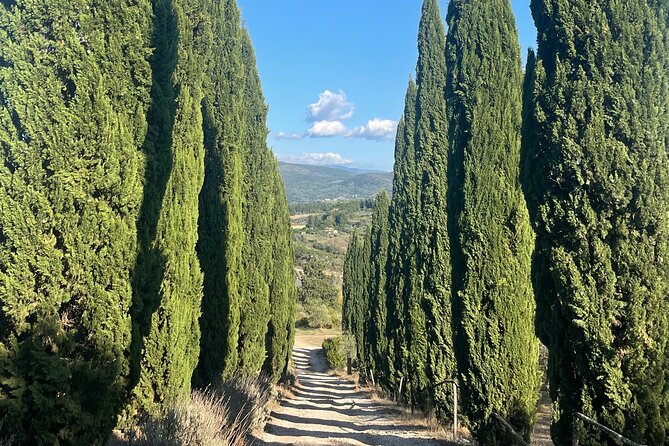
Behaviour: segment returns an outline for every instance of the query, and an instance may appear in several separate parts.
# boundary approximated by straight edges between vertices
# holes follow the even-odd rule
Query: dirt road
[[[368,391],[357,389],[353,382],[326,372],[327,367],[321,353],[320,345],[325,336],[321,335],[310,336],[298,335],[293,355],[300,382],[293,391],[294,396],[280,402],[280,407],[271,414],[272,418],[255,443],[260,446],[296,445],[301,446],[361,446],[446,446],[452,444],[434,437],[440,436],[419,420],[413,419],[391,403],[373,398]]]

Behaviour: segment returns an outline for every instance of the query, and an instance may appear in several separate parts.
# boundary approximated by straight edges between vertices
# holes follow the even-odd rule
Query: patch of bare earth
[[[533,430],[531,446],[553,446],[553,444],[550,433],[551,421],[551,401],[546,388],[542,392],[542,397],[539,402],[539,406],[536,423]]]
[[[419,419],[413,419],[391,402],[377,399],[368,391],[357,387],[353,381],[328,373],[326,364],[321,352],[321,343],[326,336],[321,333],[297,335],[293,358],[298,372],[299,382],[273,412],[264,432],[258,434],[255,443],[259,446],[276,446],[281,445],[314,446],[330,445],[343,446],[445,446],[454,444],[445,440],[445,434]]]

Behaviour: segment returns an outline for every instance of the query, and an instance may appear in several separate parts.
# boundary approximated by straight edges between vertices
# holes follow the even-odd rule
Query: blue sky
[[[268,124],[271,130],[268,142],[280,160],[299,163],[322,164],[340,164],[388,171],[392,170],[394,149],[394,126],[401,115],[407,82],[414,73],[417,58],[416,39],[422,0],[287,0],[277,1],[237,0],[253,40],[265,96],[270,108]],[[523,51],[535,45],[536,33],[529,9],[529,0],[512,0]],[[448,1],[440,0],[444,19]]]

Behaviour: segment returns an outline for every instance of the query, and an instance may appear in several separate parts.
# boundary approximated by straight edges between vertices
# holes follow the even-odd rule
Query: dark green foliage
[[[571,2],[568,7],[558,0],[531,1],[538,32],[539,47],[534,72],[528,79],[524,148],[524,180],[529,206],[538,238],[533,280],[539,308],[540,333],[550,349],[549,372],[555,419],[553,434],[556,445],[571,444],[571,411],[579,410],[637,442],[655,445],[666,444],[669,425],[669,370],[667,366],[669,330],[667,246],[669,207],[667,144],[669,140],[669,82],[666,9],[661,12],[658,3],[645,0]],[[591,430],[584,445],[611,444]]]
[[[519,182],[522,72],[515,20],[508,0],[451,0],[448,14],[447,63],[448,67],[447,100],[449,104],[449,215],[453,270],[454,317],[456,321],[456,349],[463,407],[479,443],[487,445],[508,445],[509,438],[489,416],[496,411],[512,423],[517,431],[529,440],[539,392],[538,341],[534,333],[534,316],[535,306],[530,277],[531,261],[534,239],[525,202]]]
[[[101,444],[116,422],[116,415],[124,405],[130,365],[132,287],[130,279],[137,251],[136,223],[141,207],[144,160],[140,148],[147,130],[146,115],[150,100],[151,71],[147,58],[150,53],[151,10],[149,1],[76,2],[67,0],[35,2],[18,0],[0,3],[0,228],[0,418],[21,444]]]
[[[202,295],[202,275],[195,249],[198,238],[198,196],[203,183],[204,171],[203,131],[201,105],[203,94],[202,66],[204,62],[209,39],[208,30],[204,23],[202,6],[199,2],[158,0],[154,4],[155,23],[154,40],[159,48],[155,57],[166,57],[165,61],[155,60],[155,67],[168,71],[156,73],[153,94],[156,105],[167,104],[167,109],[153,108],[149,123],[150,127],[145,146],[152,163],[148,165],[157,172],[150,172],[149,178],[158,180],[158,191],[147,193],[144,200],[156,200],[145,205],[148,209],[140,223],[143,238],[151,237],[148,246],[152,252],[144,259],[152,263],[140,265],[136,282],[144,284],[138,297],[140,308],[139,328],[144,335],[139,385],[135,388],[135,408],[152,413],[158,412],[160,404],[171,403],[190,397],[191,378],[199,356],[200,329],[198,324]]]
[[[410,288],[406,304],[409,317],[407,329],[409,357],[408,366],[408,382],[412,396],[412,401],[426,408],[433,406],[442,412],[448,405],[447,386],[436,386],[444,381],[455,377],[455,362],[451,329],[451,273],[447,218],[447,120],[444,93],[446,85],[445,44],[445,32],[436,0],[425,0],[419,30],[418,42],[419,56],[417,67],[416,127],[415,134],[416,168],[415,178],[418,195],[418,211],[416,215],[416,270],[410,274]]]
[[[359,282],[360,278],[358,272],[358,261],[361,242],[357,233],[355,231],[351,236],[349,242],[343,270],[343,287],[342,292],[343,296],[342,307],[342,329],[346,332],[353,333],[353,329],[355,325],[355,317],[354,313],[355,303],[359,296]]]
[[[414,226],[417,209],[416,155],[414,138],[417,88],[414,81],[410,80],[406,95],[404,114],[398,125],[395,150],[393,196],[389,212],[389,239],[387,273],[387,332],[389,355],[387,386],[395,388],[407,375],[408,348],[407,343],[407,331],[408,312],[405,303],[411,278],[415,276],[415,260]]]
[[[245,72],[244,108],[245,114],[244,180],[243,184],[244,202],[244,244],[242,252],[244,269],[244,280],[241,285],[241,310],[239,348],[240,356],[239,367],[241,374],[255,377],[263,367],[267,374],[278,380],[286,369],[292,346],[296,292],[291,227],[284,187],[274,155],[267,145],[268,128],[266,124],[268,108],[265,103],[251,40],[247,29],[242,29],[242,55]]]
[[[211,53],[210,77],[206,84],[206,96],[204,101],[206,166],[205,183],[200,196],[200,240],[198,250],[205,274],[203,312],[200,322],[203,333],[201,345],[202,353],[195,382],[203,385],[236,375],[256,377],[263,370],[277,380],[285,370],[292,342],[295,298],[294,263],[289,219],[285,195],[274,156],[266,143],[268,131],[266,124],[267,112],[250,36],[242,27],[239,11],[234,0],[211,3],[211,9],[214,37]]]
[[[365,237],[361,238],[356,232],[352,235],[344,264],[342,326],[344,331],[355,337],[356,353],[360,375],[365,376],[368,370],[366,362],[368,348],[365,344],[365,322],[367,314],[368,294],[368,282],[370,262],[371,232],[369,228],[365,231]]]
[[[272,250],[271,257],[273,261],[270,285],[270,318],[266,338],[266,345],[267,357],[264,367],[264,372],[276,381],[285,373],[292,350],[294,339],[294,335],[296,292],[294,265],[294,252],[292,242],[292,233],[286,197],[283,182],[280,175],[278,164],[275,160],[271,169],[272,192],[273,196],[272,219],[275,231],[271,241]]]
[[[216,37],[211,48],[210,77],[207,83],[204,104],[205,142],[205,181],[200,196],[199,242],[197,248],[204,275],[204,294],[200,324],[202,332],[201,348],[206,354],[201,355],[196,378],[200,385],[232,377],[239,364],[240,305],[241,289],[244,279],[242,257],[244,238],[242,149],[245,143],[244,134],[244,67],[242,59],[241,22],[235,0],[211,2],[210,9],[213,33]]]
[[[244,240],[242,250],[242,263],[244,271],[240,285],[240,320],[238,349],[239,353],[239,371],[244,376],[257,376],[265,360],[265,345],[270,313],[270,284],[272,273],[272,238],[276,235],[272,233],[279,228],[273,220],[271,210],[275,199],[271,172],[274,167],[274,157],[266,143],[268,131],[266,124],[267,109],[262,91],[251,40],[247,30],[243,28],[241,37],[242,41],[242,59],[244,67],[244,143],[242,151],[243,166],[242,173],[244,178],[242,187],[243,197]]]
[[[365,323],[365,341],[369,348],[369,355],[365,360],[374,376],[376,381],[388,386],[390,373],[389,346],[386,329],[387,325],[387,315],[386,274],[389,240],[388,216],[390,203],[390,199],[387,193],[383,191],[377,195],[372,220],[371,235],[370,268],[368,280],[367,295],[368,305]]]

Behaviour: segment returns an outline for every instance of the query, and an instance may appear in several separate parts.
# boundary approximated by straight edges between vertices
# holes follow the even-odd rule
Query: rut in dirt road
[[[339,377],[327,374],[325,362],[319,348],[295,348],[293,358],[298,371],[299,383],[293,391],[294,397],[282,401],[279,408],[273,413],[264,433],[255,443],[259,446],[291,445],[306,446],[334,445],[341,446],[447,446],[453,443],[435,439],[435,434],[427,427],[409,419],[404,413],[391,403],[373,399],[367,391],[357,390],[353,382]]]

